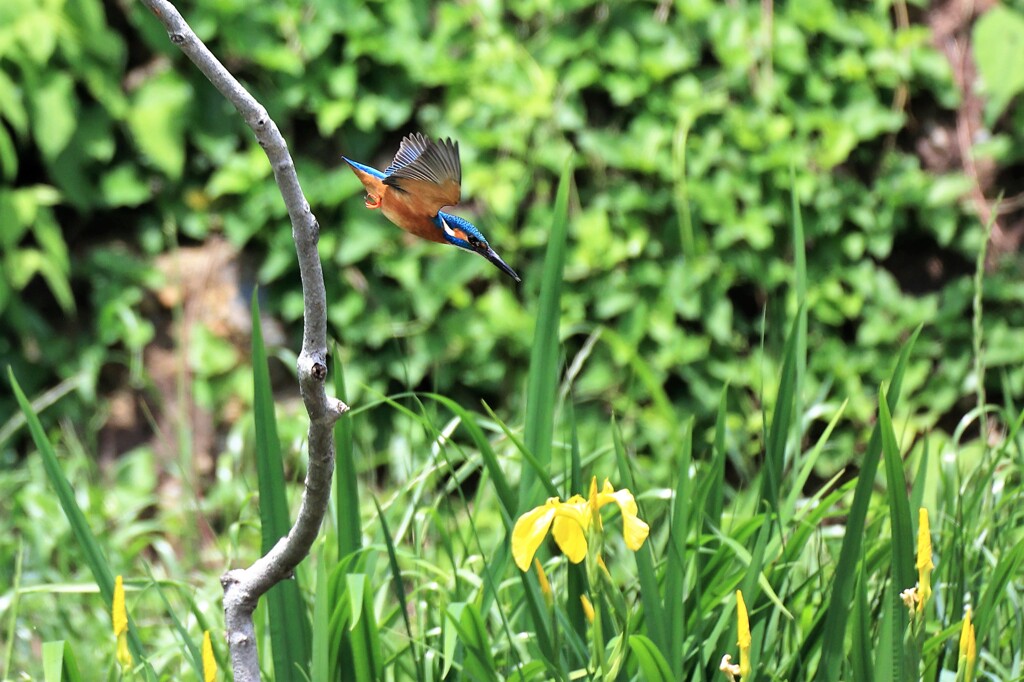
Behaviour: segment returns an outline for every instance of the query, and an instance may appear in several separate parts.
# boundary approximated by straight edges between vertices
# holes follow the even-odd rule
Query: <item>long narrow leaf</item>
[[[827,609],[822,637],[822,651],[816,677],[823,682],[834,682],[841,677],[845,641],[854,586],[860,560],[866,520],[881,451],[881,432],[876,424],[863,458],[853,501],[847,519],[845,532]],[[889,412],[895,407],[899,398],[903,378],[911,351],[921,331],[919,326],[905,344],[899,356],[887,394]],[[807,653],[802,646],[802,655]]]
[[[44,671],[44,682],[82,682],[83,678],[81,674],[72,650],[68,642],[61,640],[59,641],[44,642],[42,648],[42,659]]]
[[[798,363],[797,358],[800,334],[800,315],[794,322],[784,348],[784,356],[779,386],[766,447],[762,484],[762,496],[768,503],[770,509],[776,512],[780,512],[781,479],[786,457],[786,444],[790,433],[795,409],[797,372]],[[777,519],[777,523],[782,523],[784,519]]]
[[[313,615],[313,630],[312,634],[310,676],[311,680],[331,680],[330,667],[330,616],[331,612],[329,582],[325,555],[322,544],[317,557],[314,610]]]
[[[692,495],[690,473],[692,460],[693,418],[686,421],[681,439],[681,448],[675,470],[678,477],[672,503],[668,544],[666,548],[663,601],[669,628],[669,642],[682,643],[685,637],[685,606],[688,596],[685,589],[685,578],[687,570],[686,544],[690,533],[690,521],[692,517],[690,509]],[[673,663],[675,676],[680,678],[683,657],[680,651],[673,649],[668,652]]]
[[[286,498],[283,462],[278,434],[266,352],[261,331],[257,294],[254,290],[251,303],[252,317],[252,356],[254,391],[254,415],[256,439],[255,447],[256,451],[263,553],[268,552],[278,540],[289,532],[291,524]],[[276,584],[267,594],[269,622],[275,678],[278,682],[299,681],[307,677],[311,648],[311,630],[305,606],[297,580],[289,580]]]
[[[338,538],[338,557],[342,558],[360,549],[362,544],[359,496],[354,449],[354,420],[351,414],[344,416],[335,423],[334,432],[336,451],[335,487],[334,489]],[[333,371],[336,398],[347,401],[344,373],[337,347],[333,354]]]
[[[529,366],[525,427],[525,445],[542,468],[546,468],[551,459],[552,445],[554,430],[555,400],[558,384],[559,337],[560,306],[568,220],[568,202],[572,173],[572,158],[566,161],[557,192],[545,258],[534,338]],[[524,466],[520,484],[519,508],[521,512],[533,505],[542,493],[535,487],[536,475],[530,466]]]
[[[655,560],[651,542],[647,541],[634,554],[640,586],[640,596],[644,611],[648,634],[660,650],[666,652],[670,662],[677,658],[671,653],[678,649],[681,643],[673,643],[671,639],[671,628],[662,599],[655,567]],[[636,490],[636,481],[627,459],[618,425],[612,422],[612,433],[619,473],[629,490]],[[640,512],[643,518],[643,511],[641,507]]]
[[[376,508],[388,555],[389,567],[391,574],[391,580],[398,605],[411,644],[409,649],[415,668],[419,673],[423,670],[409,616],[409,607],[404,582],[398,562],[394,542],[382,510],[375,496],[373,502]]]
[[[909,669],[905,660],[903,639],[908,625],[908,614],[900,598],[900,591],[913,586],[915,580],[914,563],[914,538],[902,458],[899,451],[885,394],[879,390],[879,415],[878,428],[880,432],[886,476],[892,537],[891,554],[893,580],[887,590],[887,606],[893,627],[889,632],[891,638],[881,643],[884,648],[888,648],[892,656],[893,681],[904,680],[913,668]]]
[[[30,403],[23,392],[12,371],[8,368],[9,380],[19,406],[26,419],[30,433],[43,461],[44,469],[79,546],[85,555],[86,561],[103,598],[109,608],[113,600],[114,577],[106,558],[82,511],[78,506],[72,487],[63,473],[55,451]],[[128,641],[133,658],[138,661],[146,661],[141,640],[130,613],[128,619]],[[147,661],[144,670],[147,678],[155,681],[155,672]]]
[[[491,480],[495,488],[502,510],[507,529],[511,530],[516,512],[516,504],[515,495],[511,486],[489,441],[477,422],[474,414],[449,398],[436,394],[427,394],[423,396],[432,399],[442,404],[459,417],[461,426],[466,429],[480,453]]]

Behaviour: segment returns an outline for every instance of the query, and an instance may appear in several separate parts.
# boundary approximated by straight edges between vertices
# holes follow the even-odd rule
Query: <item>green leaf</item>
[[[315,595],[313,607],[313,627],[311,649],[310,680],[326,680],[331,679],[330,666],[330,638],[331,630],[330,626],[331,606],[329,583],[325,554],[322,543],[316,557],[316,574]]]
[[[375,497],[373,501],[377,511],[388,554],[389,567],[391,574],[391,580],[394,591],[410,642],[415,642],[413,631],[409,617],[409,606],[405,589],[405,585],[398,562],[397,555],[392,536],[382,510]],[[422,672],[423,668],[416,644],[412,644],[409,649],[416,670]]]
[[[61,71],[54,70],[44,73],[31,95],[33,107],[32,127],[35,140],[43,156],[48,162],[52,162],[66,148],[72,137],[77,126],[79,104],[74,91],[74,83],[70,75]]]
[[[20,409],[24,415],[34,442],[42,459],[46,473],[79,546],[85,555],[86,561],[109,610],[112,605],[114,582],[114,575],[100,546],[77,502],[73,489],[64,475],[55,451],[30,403],[24,394],[12,371],[8,367],[8,377]],[[128,634],[129,646],[134,659],[145,663],[145,673],[148,680],[155,680],[155,674],[145,657],[141,640],[130,613],[128,619]]]
[[[356,682],[370,682],[380,679],[383,665],[383,656],[380,644],[378,627],[371,598],[372,588],[368,576],[364,574],[352,574],[346,576],[346,580],[352,620],[350,622],[351,652]]]
[[[656,563],[651,542],[649,538],[634,554],[640,586],[640,597],[643,605],[647,630],[662,651],[668,652],[674,662],[677,658],[674,654],[682,644],[673,642],[671,638],[672,626],[667,614],[668,609],[664,606],[655,567]],[[619,472],[630,490],[636,490],[636,481],[627,459],[620,432],[616,424],[612,424],[613,441]]]
[[[427,393],[425,397],[435,400],[451,410],[460,420],[460,424],[468,433],[479,451],[494,486],[502,507],[502,516],[508,530],[511,530],[516,512],[516,506],[515,495],[511,486],[489,441],[477,422],[476,416],[449,398],[436,394]]]
[[[180,179],[184,168],[185,150],[184,135],[189,119],[187,113],[194,95],[191,86],[174,72],[164,72],[145,82],[136,93],[127,116],[127,124],[137,146],[154,166],[172,179]]]
[[[1024,89],[1024,15],[1003,5],[996,5],[980,17],[973,27],[971,44],[984,91],[992,98],[987,107],[986,118],[992,122],[1002,113],[1012,98]]]
[[[689,565],[687,554],[687,543],[690,533],[690,525],[692,518],[692,484],[690,473],[693,460],[693,434],[694,422],[692,417],[684,423],[679,443],[679,455],[675,465],[676,484],[671,508],[669,537],[665,552],[663,584],[664,588],[663,601],[669,628],[669,643],[680,643],[684,641],[687,615],[685,609],[687,601],[686,586],[686,575]],[[676,645],[664,652],[680,665],[684,654]],[[676,677],[681,676],[681,670],[675,669]]]
[[[879,390],[879,418],[877,427],[880,432],[886,474],[890,519],[892,531],[891,551],[892,571],[893,578],[886,590],[886,606],[888,623],[884,629],[889,636],[880,643],[884,652],[891,656],[892,675],[891,679],[895,682],[906,679],[912,669],[908,669],[904,654],[904,637],[908,624],[908,613],[900,597],[902,590],[912,587],[915,583],[914,560],[915,539],[913,532],[902,459],[893,429],[892,419],[884,391]]]
[[[42,646],[42,658],[45,682],[80,682],[84,679],[80,672],[74,655],[69,643],[60,639],[59,641],[44,642]]]
[[[355,462],[354,439],[354,417],[349,413],[335,422],[334,431],[336,447],[335,494],[336,519],[338,530],[338,557],[343,558],[360,549],[362,545],[362,538],[357,466]],[[345,402],[347,393],[345,385],[344,368],[341,362],[339,350],[335,344],[333,355],[333,370],[335,394],[338,399]]]
[[[147,178],[141,176],[141,169],[135,164],[123,163],[104,173],[100,179],[100,189],[102,193],[104,202],[111,207],[132,207],[137,206],[148,200],[151,194],[150,186]]]
[[[566,160],[556,196],[551,229],[545,259],[534,339],[530,358],[525,426],[525,447],[543,468],[551,461],[556,396],[558,379],[560,303],[565,259],[568,218],[568,200],[572,174],[572,158]],[[520,485],[519,509],[523,512],[536,502],[540,494],[533,469],[524,465]]]
[[[679,679],[670,669],[667,662],[652,640],[642,635],[630,635],[628,639],[629,646],[639,665],[642,680],[657,682],[661,681],[668,682]]]
[[[258,290],[254,290],[251,299],[252,323],[252,362],[253,368],[255,444],[260,502],[262,551],[265,555],[292,527],[285,493],[285,482],[280,441],[278,435],[266,351],[263,341],[258,304]],[[301,681],[308,673],[311,650],[311,634],[307,610],[297,580],[285,580],[272,587],[267,594],[268,609],[275,679]]]
[[[846,527],[825,616],[821,658],[819,662],[816,678],[825,682],[834,682],[840,678],[853,591],[861,560],[866,518],[869,506],[882,447],[880,427],[876,424],[862,460],[854,497],[846,522]],[[910,354],[921,330],[919,326],[903,346],[895,367],[886,397],[889,412],[896,406]],[[802,647],[800,656],[805,659],[809,653]]]
[[[470,679],[488,682],[497,681],[496,664],[492,657],[488,634],[484,622],[476,605],[469,603],[454,603],[449,606],[447,613],[448,621],[457,631],[464,653],[463,666],[464,672]]]

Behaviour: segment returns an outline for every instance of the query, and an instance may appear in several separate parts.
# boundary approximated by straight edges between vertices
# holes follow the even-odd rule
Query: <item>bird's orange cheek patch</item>
[[[466,233],[462,230],[456,228],[451,231],[454,237],[463,241],[468,241]]]

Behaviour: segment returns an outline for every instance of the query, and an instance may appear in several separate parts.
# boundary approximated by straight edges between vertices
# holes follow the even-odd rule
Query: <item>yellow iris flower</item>
[[[588,548],[588,536],[593,526],[602,527],[599,511],[603,506],[613,503],[619,507],[623,521],[623,535],[626,546],[633,551],[639,550],[649,533],[649,526],[637,516],[638,510],[634,497],[628,489],[615,490],[606,478],[602,489],[598,492],[596,478],[592,479],[589,500],[575,494],[564,503],[557,498],[549,498],[544,504],[525,513],[517,520],[512,537],[512,553],[517,566],[524,572],[528,570],[536,552],[550,530],[559,547],[572,563],[581,563],[586,556]]]

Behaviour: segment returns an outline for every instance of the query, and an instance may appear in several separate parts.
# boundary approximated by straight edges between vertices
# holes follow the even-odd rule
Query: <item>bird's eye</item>
[[[479,248],[481,245],[481,240],[480,240],[474,236],[469,235],[467,240],[471,247],[475,248]]]

